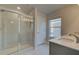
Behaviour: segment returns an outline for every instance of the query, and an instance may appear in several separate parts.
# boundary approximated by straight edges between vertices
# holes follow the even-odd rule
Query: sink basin
[[[77,41],[76,37],[67,35],[66,36],[62,36],[61,39],[62,40],[69,41],[75,43],[77,43]]]

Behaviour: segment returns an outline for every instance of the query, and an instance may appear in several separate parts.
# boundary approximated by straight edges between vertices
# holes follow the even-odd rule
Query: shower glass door
[[[10,54],[17,51],[18,47],[18,25],[19,27],[18,23],[19,19],[18,18],[18,14],[10,12],[2,11],[1,14],[2,18],[1,16],[2,24],[2,54]]]
[[[1,55],[3,50],[2,47],[2,29],[3,31],[2,26],[2,22],[1,17],[2,19],[1,14],[1,10],[0,13],[0,53]]]
[[[1,56],[3,54],[10,54],[21,51],[23,49],[31,47],[34,47],[34,40],[33,35],[34,29],[33,25],[34,27],[33,18],[31,17],[32,18],[24,16],[19,14],[7,11],[0,11],[0,52]]]
[[[29,48],[29,47],[33,47],[33,38],[32,35],[33,37],[32,33],[33,29],[32,31],[32,26],[29,18],[26,17],[21,15],[20,18],[20,37],[19,35],[20,43],[20,49]]]

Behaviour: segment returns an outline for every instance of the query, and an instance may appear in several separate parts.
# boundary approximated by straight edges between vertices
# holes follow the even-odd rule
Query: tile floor
[[[26,48],[28,49],[21,50],[18,52],[11,54],[14,55],[48,55],[49,53],[49,46],[46,44],[45,44],[38,46],[37,49],[35,49],[31,47],[32,48]]]

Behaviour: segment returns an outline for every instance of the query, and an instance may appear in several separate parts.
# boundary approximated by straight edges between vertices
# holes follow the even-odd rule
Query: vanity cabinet
[[[79,51],[65,46],[52,42],[49,42],[49,54],[52,55],[79,55]]]

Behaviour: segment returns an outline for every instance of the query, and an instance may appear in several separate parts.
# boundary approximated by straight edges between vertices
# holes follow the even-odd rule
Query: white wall
[[[39,44],[45,43],[46,37],[46,15],[43,13],[37,10],[36,9],[36,13],[35,26],[35,44],[37,45],[41,45]]]

